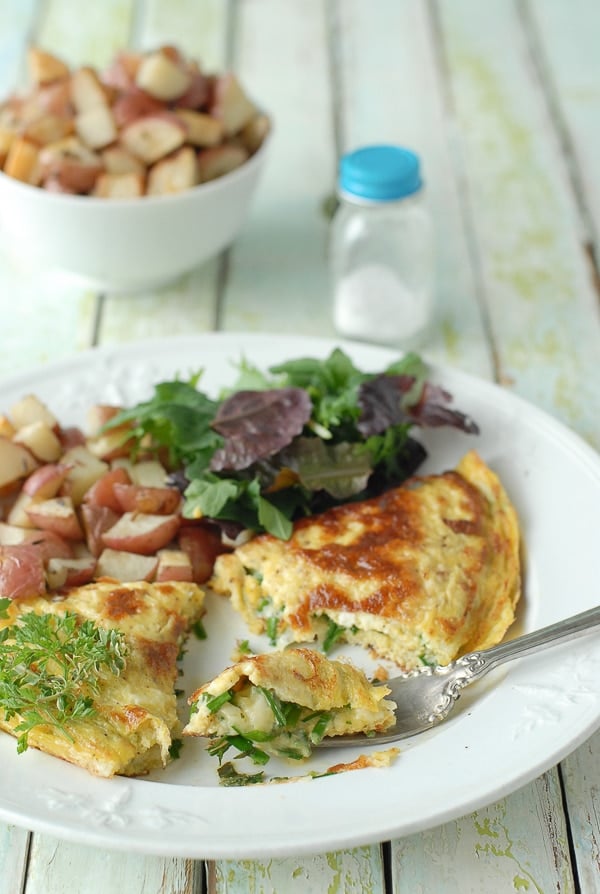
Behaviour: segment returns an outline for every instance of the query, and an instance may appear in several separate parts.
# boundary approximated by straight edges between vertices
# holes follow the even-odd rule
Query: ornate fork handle
[[[443,719],[449,712],[465,686],[479,679],[496,667],[510,660],[540,651],[548,644],[571,640],[589,632],[600,624],[600,605],[579,614],[485,650],[468,653],[448,665],[432,669],[433,675],[447,678],[439,694],[439,700],[427,720],[433,723]]]

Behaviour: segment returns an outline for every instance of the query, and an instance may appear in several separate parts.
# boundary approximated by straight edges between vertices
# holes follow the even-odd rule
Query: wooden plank
[[[23,829],[10,825],[0,824],[0,878],[2,878],[2,888],[3,894],[22,894],[24,888],[28,853],[30,838],[30,833]]]
[[[600,25],[600,5],[594,0],[572,0],[567,4],[558,0],[530,0],[525,9],[529,11],[533,41],[542,78],[550,90],[549,98],[561,126],[567,151],[572,154],[573,162],[571,173],[575,190],[584,214],[588,237],[594,245],[596,254],[596,267],[600,262],[600,170],[597,163],[600,151],[600,59],[597,48]]]
[[[145,0],[139,19],[139,24],[135,39],[136,45],[145,49],[164,44],[174,44],[199,62],[203,70],[210,72],[222,71],[226,64],[228,49],[228,25],[230,14],[231,0],[178,0],[167,4],[160,0]]]
[[[569,859],[567,832],[562,812],[555,808],[561,799],[557,772],[553,771],[498,803],[461,819],[421,834],[407,837],[392,844],[392,868],[395,881],[393,892],[409,891],[414,894],[442,891],[446,894],[493,894],[500,891],[557,892],[571,894],[575,889]],[[516,822],[519,815],[527,821]]]
[[[101,67],[107,64],[118,49],[127,45],[134,20],[135,0],[105,0],[101,3],[87,4],[84,17],[76,12],[72,3],[67,0],[49,0],[46,6],[43,22],[36,35],[36,41],[46,49],[57,54],[72,66],[89,65]]]
[[[222,261],[219,257],[208,261],[167,287],[134,294],[107,295],[104,301],[99,330],[99,339],[102,343],[129,341],[168,333],[174,335],[215,329],[217,313],[216,309]],[[180,47],[209,71],[224,71],[227,66],[229,23],[229,4],[218,0],[179,0],[176,5],[163,3],[159,0],[146,0],[138,16],[133,41],[138,47],[147,48],[166,43],[172,43]]]
[[[130,894],[201,894],[203,883],[203,864],[184,860],[172,860],[108,851],[72,844],[44,835],[35,835],[31,849],[29,871],[27,877],[27,894],[63,894],[67,891],[71,894],[102,894],[125,891]]]
[[[0,257],[0,311],[2,322],[0,361],[0,377],[22,369],[40,365],[87,346],[90,342],[95,312],[94,297],[59,277],[46,275],[29,269],[26,260],[19,260],[4,253]],[[0,50],[0,92],[7,93],[26,84],[25,47],[29,41],[37,42],[70,58],[70,48],[74,53],[87,47],[80,21],[67,8],[68,4],[58,2],[45,5],[46,16],[40,21],[36,16],[42,5],[28,1],[23,3],[11,0],[0,5]],[[108,27],[96,35],[96,39],[108,39]],[[114,3],[106,7],[109,18],[116,12]],[[128,1],[119,3],[122,9],[132,6]]]
[[[347,851],[334,852],[313,857],[278,859],[259,861],[223,861],[209,865],[207,894],[285,894],[320,894],[325,891],[349,894],[385,894],[385,884],[379,846],[355,848]]]
[[[572,184],[582,217],[582,239],[590,248],[590,262],[598,269],[600,254],[600,175],[596,162],[600,149],[600,63],[596,47],[600,24],[600,7],[592,0],[576,0],[566,6],[558,0],[531,0],[526,7],[531,42],[535,50],[541,78],[549,90],[549,103],[560,130],[564,148],[571,162],[569,170]],[[586,894],[600,891],[600,794],[598,783],[600,776],[600,734],[598,733],[561,763],[563,782],[571,827],[572,843],[581,891]],[[600,358],[600,345],[597,346],[597,369]]]
[[[4,96],[14,91],[21,85],[24,72],[23,57],[24,49],[27,44],[29,35],[29,29],[34,19],[37,7],[35,0],[5,0],[0,6],[0,96]]]
[[[497,352],[500,378],[511,388],[571,426],[593,444],[600,445],[600,395],[597,384],[600,331],[596,293],[580,236],[582,228],[561,142],[530,55],[530,43],[513,4],[492,0],[484,5],[472,0],[460,0],[438,6],[452,100],[454,104],[470,216],[475,227],[487,312]]]
[[[324,200],[330,195],[334,179],[335,153],[331,115],[325,5],[324,0],[305,0],[300,4],[283,4],[275,0],[256,0],[239,5],[238,51],[234,65],[253,96],[273,118],[274,130],[266,167],[250,215],[232,251],[221,324],[224,329],[333,335],[326,256],[327,219],[321,208]]]
[[[426,5],[417,0],[401,3],[390,0],[381,0],[374,6],[355,0],[345,0],[336,5],[333,58],[337,68],[336,77],[340,92],[339,111],[340,149],[346,151],[373,143],[389,142],[407,146],[420,154],[425,184],[425,196],[434,224],[436,255],[436,325],[421,349],[438,362],[450,363],[485,377],[492,376],[493,366],[478,302],[478,285],[464,224],[461,200],[462,183],[454,174],[453,131],[444,106],[445,89],[435,52],[435,40]]]
[[[600,890],[600,732],[598,732],[561,764],[566,801],[568,808],[572,837],[572,844],[577,864],[577,871],[582,894],[598,894]]]

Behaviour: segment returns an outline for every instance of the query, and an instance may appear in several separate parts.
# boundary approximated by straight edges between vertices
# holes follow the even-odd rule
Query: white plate
[[[0,735],[0,819],[87,844],[152,854],[215,858],[265,857],[318,852],[401,836],[434,826],[493,802],[547,770],[589,736],[600,724],[600,641],[593,635],[512,664],[480,686],[478,697],[463,695],[456,715],[435,731],[401,742],[401,753],[393,766],[280,785],[234,788],[218,787],[214,760],[205,753],[199,740],[185,745],[182,758],[149,779],[96,779],[80,769],[31,750],[18,757],[12,737]],[[502,478],[521,516],[526,555],[525,592],[515,632],[531,630],[592,606],[598,598],[600,563],[597,535],[600,525],[600,457],[577,437],[548,416],[497,387],[451,370],[432,369],[432,379],[441,383],[454,395],[454,405],[476,419],[482,431],[476,438],[445,428],[423,435],[430,453],[425,471],[450,468],[473,445]],[[15,377],[0,388],[0,409],[5,410],[24,393],[33,392],[45,399],[63,423],[84,423],[87,406],[96,401],[130,403],[149,396],[155,381],[205,368],[201,386],[214,393],[235,378],[234,363],[244,356],[261,366],[298,356],[326,356],[334,345],[326,340],[252,335],[214,334],[132,344],[80,354],[67,362]],[[212,598],[206,622],[208,641],[190,644],[184,680],[189,689],[229,664],[235,638],[248,636],[242,624],[231,616],[226,600]],[[367,346],[343,345],[363,370],[378,371],[395,356],[389,351]],[[311,762],[310,769],[352,759],[359,751],[325,751]]]

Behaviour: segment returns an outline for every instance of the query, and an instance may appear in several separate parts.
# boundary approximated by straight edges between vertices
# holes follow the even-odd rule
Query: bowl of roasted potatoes
[[[0,246],[33,269],[64,274],[86,287],[109,291],[137,291],[162,285],[189,271],[231,244],[245,221],[265,161],[271,129],[271,117],[252,99],[234,72],[210,73],[172,45],[142,52],[122,51],[102,70],[89,66],[71,67],[59,57],[38,47],[29,48],[27,88],[0,101]]]

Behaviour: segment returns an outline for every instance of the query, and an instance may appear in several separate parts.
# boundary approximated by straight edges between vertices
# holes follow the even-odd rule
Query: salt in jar
[[[332,222],[330,257],[333,286],[333,317],[336,330],[345,337],[407,347],[420,343],[430,327],[433,311],[433,278],[434,268],[432,226],[424,201],[420,161],[415,153],[405,148],[391,145],[378,145],[361,148],[342,157],[339,170],[338,189],[339,205]]]

